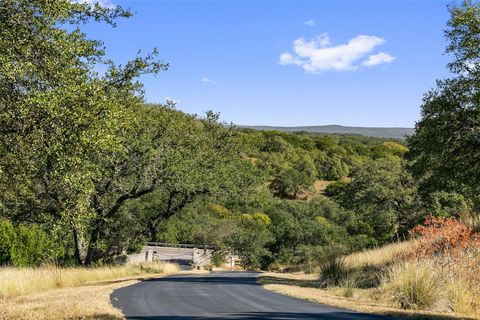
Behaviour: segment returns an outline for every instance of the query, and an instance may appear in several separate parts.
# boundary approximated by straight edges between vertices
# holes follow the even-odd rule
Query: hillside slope
[[[258,130],[274,130],[284,132],[301,132],[336,134],[357,134],[366,136],[386,138],[404,138],[414,133],[414,128],[390,127],[355,127],[335,125],[311,126],[296,126],[292,127],[272,126],[239,125],[240,128],[248,128]]]

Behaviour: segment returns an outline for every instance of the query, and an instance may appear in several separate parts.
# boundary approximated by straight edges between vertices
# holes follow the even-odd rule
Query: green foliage
[[[277,197],[294,199],[300,191],[308,191],[312,186],[315,179],[330,180],[339,180],[348,176],[351,169],[362,164],[369,159],[394,156],[403,156],[405,149],[400,141],[387,141],[376,138],[345,136],[325,136],[302,133],[286,133],[275,131],[263,131],[241,130],[241,138],[246,144],[247,149],[256,166],[270,175],[270,190]]]
[[[479,37],[480,31],[480,3],[470,0],[464,0],[459,4],[450,5],[449,10],[451,17],[447,24],[448,28],[445,32],[445,36],[449,42],[446,49],[446,52],[453,55],[453,60],[448,65],[451,71],[461,75],[473,79],[479,75],[480,49],[480,41]]]
[[[448,42],[446,51],[454,58],[448,65],[455,77],[445,80],[437,81],[437,87],[425,94],[422,106],[422,116],[416,127],[416,132],[408,141],[409,152],[408,157],[412,171],[420,183],[420,192],[426,204],[430,202],[430,195],[435,192],[443,192],[462,195],[468,202],[472,202],[477,216],[480,206],[480,173],[480,143],[478,138],[479,134],[480,118],[479,95],[480,91],[480,46],[478,45],[480,36],[480,3],[470,1],[463,1],[462,3],[454,4],[449,7],[451,15],[445,35]]]
[[[416,198],[416,186],[411,176],[405,169],[402,160],[397,158],[384,158],[372,161],[355,170],[352,175],[352,181],[343,187],[337,198],[344,207],[355,211],[361,221],[373,227],[375,237],[381,242],[392,240],[396,234],[405,234],[412,227],[417,224],[420,214],[418,210],[418,202]]]
[[[92,20],[114,25],[118,18],[132,16],[128,10],[66,0],[50,1],[5,0],[0,3],[0,183],[0,216],[15,224],[0,219],[0,264],[34,265],[50,259],[75,257],[79,264],[109,263],[117,256],[138,250],[146,240],[215,245],[215,260],[218,264],[231,249],[240,255],[246,268],[259,268],[274,264],[317,264],[322,255],[324,277],[334,283],[342,282],[341,261],[328,255],[332,252],[345,253],[381,244],[403,235],[428,212],[442,216],[474,214],[480,209],[479,78],[480,6],[469,1],[449,7],[452,14],[446,34],[450,42],[447,51],[455,56],[449,67],[458,77],[439,82],[437,88],[425,95],[421,119],[406,148],[402,141],[346,135],[322,135],[239,129],[219,123],[219,115],[208,111],[204,118],[176,111],[173,105],[144,105],[142,84],[137,80],[140,75],[166,70],[169,66],[156,60],[157,52],[135,57],[121,67],[105,58],[101,42],[87,38],[77,26]],[[333,181],[323,194],[314,189],[316,179]],[[94,70],[107,69],[101,75]]]
[[[292,168],[288,168],[290,169],[286,169],[277,176],[274,179],[270,184],[270,188],[274,195],[283,198],[287,198],[294,199],[302,188],[308,188],[312,185],[314,181],[314,177],[305,172],[300,171]]]
[[[95,175],[99,157],[106,153],[122,153],[125,149],[116,133],[127,129],[131,118],[130,109],[141,101],[141,85],[133,80],[144,72],[157,72],[167,66],[155,61],[155,52],[143,58],[138,57],[120,67],[105,59],[101,42],[87,39],[80,30],[69,25],[75,25],[92,19],[112,24],[116,18],[132,15],[119,7],[113,8],[76,3],[68,0],[46,1],[7,0],[0,3],[1,18],[0,23],[0,132],[2,136],[0,140],[0,202],[3,213],[20,220],[27,219],[40,222],[55,221],[70,223],[91,213],[89,205],[94,187],[91,180]],[[106,65],[107,71],[101,76],[94,71],[95,66]]]
[[[0,220],[0,265],[25,266],[36,266],[43,262],[55,260],[63,255],[64,251],[59,245],[56,238],[42,230],[37,225],[15,225],[5,220]]]
[[[231,236],[226,241],[236,254],[238,254],[241,259],[242,266],[249,269],[258,269],[264,266],[264,259],[270,254],[266,248],[266,245],[272,240],[267,228],[267,223],[261,218],[259,219],[249,215],[242,215],[238,224],[238,226]]]
[[[15,242],[15,238],[16,234],[12,224],[4,220],[0,220],[0,265],[5,265],[10,264],[12,259],[11,254],[13,243]]]
[[[82,24],[90,20],[101,21],[114,25],[116,18],[128,17],[132,14],[119,7],[112,8],[66,0],[48,1],[5,0],[0,3],[1,18],[0,23],[0,122],[0,205],[1,214],[17,221],[32,221],[54,227],[60,226],[73,230],[79,262],[93,261],[92,251],[98,237],[97,225],[89,238],[84,232],[90,227],[88,221],[94,214],[98,214],[95,204],[99,201],[96,197],[104,191],[98,184],[105,167],[114,167],[116,161],[121,161],[130,149],[124,139],[131,131],[136,120],[133,112],[142,102],[142,85],[135,80],[143,73],[156,73],[169,67],[155,60],[156,50],[144,57],[138,56],[121,67],[104,58],[104,50],[101,42],[87,39],[75,25]],[[86,242],[90,242],[86,257],[81,253]],[[107,70],[101,75],[94,71],[99,67]],[[102,223],[110,218],[103,216],[96,219]]]
[[[345,181],[336,181],[332,183],[331,183],[327,186],[325,190],[325,194],[330,197],[334,197],[339,195],[342,191],[342,189],[349,183]]]
[[[243,156],[241,146],[236,139],[235,131],[231,128],[225,128],[217,122],[217,115],[209,114],[203,119],[187,115],[166,106],[146,106],[138,111],[143,121],[138,123],[135,134],[124,138],[130,143],[129,151],[123,156],[116,156],[102,168],[102,173],[95,182],[97,189],[94,204],[95,216],[89,221],[90,245],[89,249],[93,260],[101,259],[104,254],[110,252],[119,252],[136,239],[158,240],[158,235],[161,230],[163,221],[181,212],[185,207],[203,197],[220,197],[231,200],[239,197],[256,185],[261,174],[257,174],[250,162]],[[115,223],[105,224],[105,219],[114,219]],[[114,238],[103,236],[107,234],[115,234]],[[165,238],[174,239],[175,234],[171,234]],[[132,222],[125,227],[128,221]]]
[[[261,148],[261,151],[266,152],[286,152],[290,147],[289,143],[279,136],[271,136],[266,139],[266,140]]]
[[[317,167],[318,175],[319,179],[330,180],[338,180],[343,178],[347,176],[349,172],[349,168],[347,164],[346,164],[337,156],[332,156],[330,157],[323,153],[320,153],[318,157],[316,158],[315,162]]]
[[[322,200],[315,200],[310,203],[294,202],[286,200],[279,201],[274,205],[266,210],[272,220],[269,229],[274,239],[268,246],[273,258],[286,265],[293,264],[307,264],[313,262],[315,258],[314,252],[316,247],[325,245],[329,243],[343,243],[347,246],[349,235],[347,231],[348,225],[353,222],[353,213],[345,211],[337,203],[324,199]]]
[[[462,215],[469,214],[472,210],[472,204],[461,195],[456,193],[450,193],[439,191],[431,194],[431,201],[429,205],[429,210],[431,215],[443,217],[461,217]]]

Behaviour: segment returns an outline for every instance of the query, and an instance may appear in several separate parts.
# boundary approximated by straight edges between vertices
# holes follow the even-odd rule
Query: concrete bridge
[[[191,265],[195,268],[204,267],[212,263],[211,258],[212,260],[213,247],[208,245],[177,244],[173,244],[156,242],[147,242],[143,247],[140,253],[128,256],[128,261],[132,263],[139,262],[165,261],[177,263],[181,265]],[[229,255],[225,262],[227,267],[233,267],[239,264],[239,258],[235,255]]]

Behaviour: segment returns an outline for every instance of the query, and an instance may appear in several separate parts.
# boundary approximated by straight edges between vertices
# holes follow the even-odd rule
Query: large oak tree
[[[480,6],[479,2],[465,1],[460,4],[450,6],[451,17],[448,23],[445,33],[448,44],[446,52],[454,57],[448,66],[454,77],[446,80],[438,81],[437,87],[425,94],[421,111],[421,119],[416,125],[416,132],[408,141],[409,152],[408,156],[411,161],[411,169],[420,182],[420,188],[426,202],[435,202],[432,196],[435,192],[450,193],[455,200],[460,195],[474,202],[473,212],[479,212],[480,208],[480,140]],[[471,218],[475,219],[480,222],[478,214],[472,214]],[[459,212],[451,212],[452,215],[462,214]]]

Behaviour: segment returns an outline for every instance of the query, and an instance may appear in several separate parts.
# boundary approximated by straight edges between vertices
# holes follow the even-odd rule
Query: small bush
[[[385,283],[386,289],[393,301],[397,303],[401,308],[408,309],[417,309],[428,308],[434,305],[440,298],[441,286],[432,264],[425,262],[404,262],[392,267],[387,274]]]
[[[217,250],[213,252],[211,260],[213,265],[216,267],[220,267],[226,260],[226,253],[222,251],[218,250]]]
[[[453,218],[444,218],[431,216],[426,219],[425,223],[414,228],[409,233],[419,238],[418,243],[415,249],[415,254],[416,258],[429,258],[442,257],[455,258],[462,254],[467,249],[476,245],[478,238],[467,225]]]

